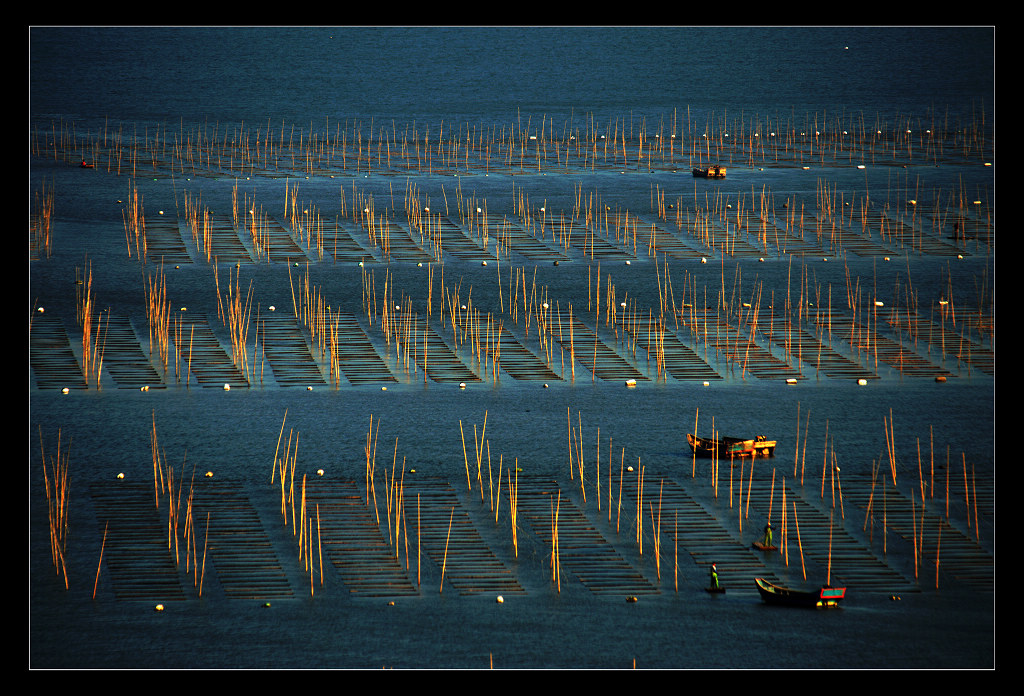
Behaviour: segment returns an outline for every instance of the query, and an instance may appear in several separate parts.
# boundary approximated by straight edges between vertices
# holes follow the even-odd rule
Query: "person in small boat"
[[[769,521],[764,528],[764,535],[762,541],[762,545],[765,547],[772,547],[773,532],[773,528]]]
[[[717,571],[716,564],[712,563],[710,570],[710,589],[719,589],[719,584]]]

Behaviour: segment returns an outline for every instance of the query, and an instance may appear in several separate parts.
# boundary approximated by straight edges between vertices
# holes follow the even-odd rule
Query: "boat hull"
[[[704,438],[688,433],[687,440],[692,451],[696,456],[724,458],[740,457],[773,456],[777,441],[767,440],[762,437],[751,439],[733,438],[725,437],[718,439]]]
[[[765,603],[775,605],[812,608],[836,606],[845,596],[845,587],[841,588],[825,587],[815,590],[796,590],[775,585],[761,578],[754,578],[761,597]]]
[[[706,168],[694,168],[692,171],[694,177],[705,178],[726,178],[726,167],[719,165],[713,165]]]

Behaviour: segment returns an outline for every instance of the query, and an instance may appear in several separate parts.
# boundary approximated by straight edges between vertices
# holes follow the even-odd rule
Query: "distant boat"
[[[824,586],[816,590],[795,590],[776,585],[761,578],[755,578],[756,585],[763,601],[769,604],[799,607],[829,607],[836,606],[845,596],[846,587],[838,588]]]
[[[92,168],[95,166],[94,165],[83,160],[80,164],[79,166],[82,168]]]
[[[687,440],[694,454],[698,456],[707,457],[716,456],[720,458],[726,458],[750,456],[772,456],[777,443],[773,440],[768,440],[763,436],[758,436],[753,439],[723,437],[719,439],[704,438],[688,433]]]
[[[693,168],[692,172],[694,177],[709,178],[726,178],[726,167],[721,165],[710,165],[709,167],[703,168]]]

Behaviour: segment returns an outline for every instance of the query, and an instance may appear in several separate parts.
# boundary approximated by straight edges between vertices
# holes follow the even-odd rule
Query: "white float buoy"
[[[635,388],[636,386],[636,380],[634,379],[633,379],[626,380],[625,385],[628,388]]]
[[[229,391],[230,389],[230,385],[227,383],[226,382],[223,386],[223,390],[225,391]]]
[[[503,597],[500,595],[499,594],[496,598],[496,602],[501,605],[504,601]]]
[[[68,394],[69,392],[69,388],[65,387],[61,390],[63,394]]]
[[[863,386],[867,384],[867,380],[863,378],[861,378],[857,380],[858,385]]]
[[[795,378],[787,378],[785,383],[792,385],[797,384],[797,379]]]
[[[318,469],[317,472],[316,472],[318,476],[322,476],[324,475],[324,471],[321,467],[321,469]]]
[[[119,472],[117,475],[117,478],[120,479],[124,479],[125,477],[125,476],[123,472]]]
[[[466,389],[466,383],[464,382],[460,382],[459,384],[459,388],[462,389]]]
[[[162,604],[158,604],[154,606],[155,611],[159,612],[164,610],[164,606]]]

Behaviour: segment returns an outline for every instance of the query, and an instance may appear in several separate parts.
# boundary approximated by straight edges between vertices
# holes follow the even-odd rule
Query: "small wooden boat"
[[[704,589],[709,593],[714,594],[725,594],[726,591],[725,588],[719,587],[708,587]]]
[[[838,588],[824,586],[816,590],[796,590],[783,587],[773,584],[762,578],[754,578],[761,597],[764,602],[769,604],[800,607],[829,607],[836,606],[845,596],[846,587]]]
[[[85,161],[83,161],[79,164],[80,168],[94,168],[94,165]]]
[[[761,542],[753,542],[752,547],[757,550],[764,551],[777,551],[779,548],[775,545],[765,545]]]
[[[707,178],[726,178],[726,167],[721,165],[710,165],[709,167],[703,168],[693,168],[692,172],[694,177]]]
[[[768,440],[762,436],[750,439],[723,437],[719,439],[703,438],[687,433],[687,440],[694,454],[698,456],[725,458],[752,456],[769,456],[773,455],[777,442],[773,440]]]

